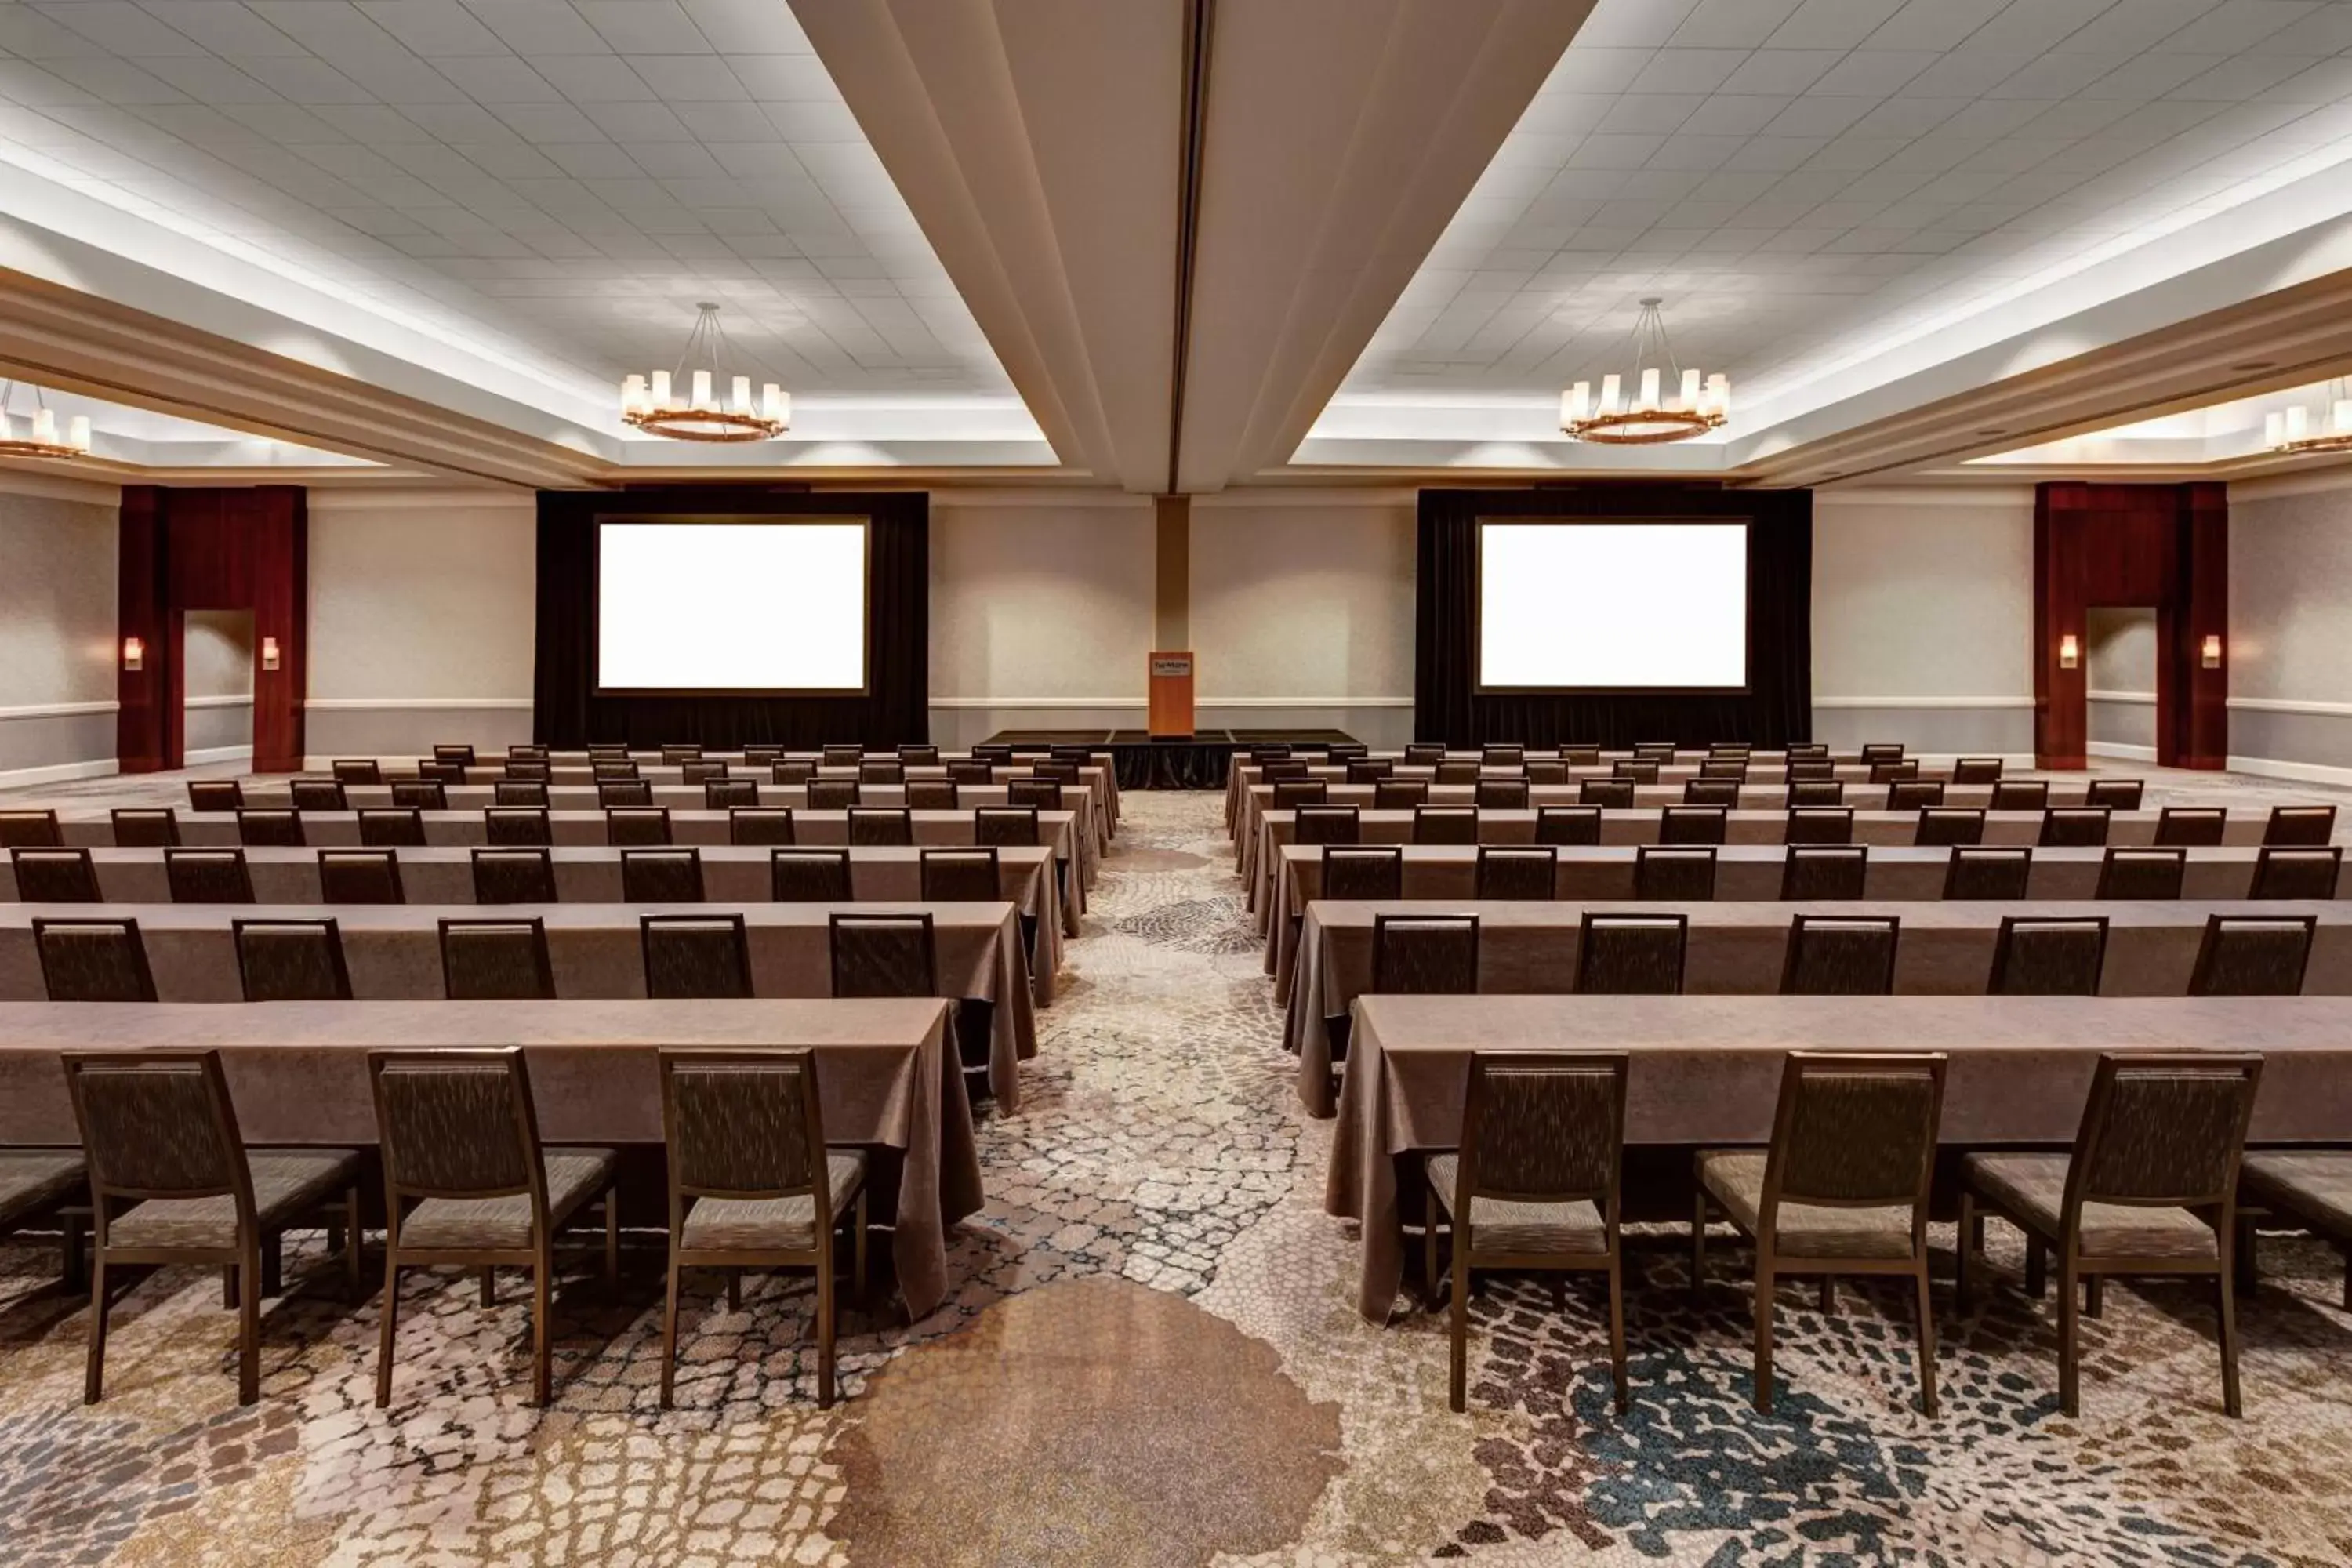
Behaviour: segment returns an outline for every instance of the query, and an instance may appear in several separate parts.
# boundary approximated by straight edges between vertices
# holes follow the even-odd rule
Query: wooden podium
[[[1153,737],[1189,737],[1194,732],[1194,656],[1190,650],[1179,651],[1152,651],[1149,656],[1149,733]]]

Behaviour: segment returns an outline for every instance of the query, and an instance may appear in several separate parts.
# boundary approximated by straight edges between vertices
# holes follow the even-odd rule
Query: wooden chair
[[[1993,784],[1990,807],[1992,811],[2042,812],[2048,809],[2049,784],[2042,780],[2023,781],[2002,780]]]
[[[2038,841],[2042,846],[2083,847],[2105,846],[2108,838],[2111,813],[2108,808],[2099,806],[2063,806],[2046,809],[2043,813]]]
[[[241,808],[236,814],[239,842],[246,847],[302,847],[307,843],[301,816],[298,811],[271,808]]]
[[[846,818],[846,840],[850,846],[906,847],[914,844],[910,810],[905,807],[860,806],[849,807]]]
[[[730,763],[718,760],[690,759],[680,764],[680,783],[688,786],[730,781]]]
[[[2032,851],[2029,846],[1962,846],[1952,848],[1942,894],[1945,900],[1977,901],[1998,900],[2014,901],[2026,898],[2030,881]]]
[[[1319,897],[1325,900],[1367,901],[1396,900],[1403,898],[1402,847],[1395,845],[1360,846],[1324,846],[1320,861]]]
[[[2079,1415],[2077,1280],[2087,1282],[2089,1316],[2101,1313],[2104,1278],[2109,1274],[2213,1276],[2218,1288],[2225,1411],[2241,1415],[2232,1273],[2237,1173],[2263,1063],[2259,1055],[2197,1051],[2178,1053],[2107,1053],[2101,1057],[2072,1153],[1971,1153],[1963,1161],[1959,1237],[1959,1306],[1968,1310],[1987,1214],[2005,1219],[2027,1236],[2027,1290],[2040,1296],[2046,1255],[2059,1257],[2060,1405],[2065,1416]]]
[[[1479,918],[1475,915],[1377,914],[1374,919],[1372,994],[1475,994],[1478,988]]]
[[[655,799],[651,782],[638,777],[600,778],[595,783],[598,806],[609,812],[620,808],[642,808],[654,806]]]
[[[2188,852],[2180,847],[2109,847],[2104,856],[2095,896],[2099,900],[2177,900],[2182,896]]]
[[[243,809],[244,804],[241,784],[234,780],[215,781],[190,781],[188,784],[191,810],[199,813],[232,813]]]
[[[558,901],[559,893],[550,850],[543,847],[489,846],[474,847],[470,858],[476,903],[482,905],[552,903]]]
[[[2190,996],[2289,996],[2300,994],[2318,922],[2315,916],[2230,916],[2210,915],[2188,989]]]
[[[730,842],[733,846],[771,847],[795,843],[795,836],[792,808],[766,806],[736,806],[729,809]]]
[[[1272,807],[1276,810],[1294,810],[1305,806],[1327,804],[1329,787],[1328,780],[1302,779],[1281,779],[1272,784]],[[1056,792],[1062,787],[1057,782]]]
[[[1413,742],[1406,744],[1403,758],[1404,765],[1417,767],[1434,767],[1444,761],[1446,749],[1443,743]]]
[[[907,805],[911,810],[961,810],[961,787],[955,780],[925,778],[908,780],[904,787]]]
[[[625,847],[619,854],[623,900],[631,903],[700,903],[706,900],[703,868],[698,847]]]
[[[905,763],[896,757],[863,757],[858,763],[857,780],[861,784],[893,785],[902,784],[905,780]]]
[[[442,919],[438,923],[439,946],[445,979],[445,995],[451,1000],[553,1000],[557,995],[543,920],[536,917],[526,919]]]
[[[1416,810],[1427,805],[1431,785],[1429,780],[1384,778],[1375,782],[1373,805],[1378,810]]]
[[[1478,761],[1471,759],[1450,759],[1437,762],[1434,771],[1434,782],[1441,785],[1474,785],[1481,778],[1482,767]]]
[[[1921,811],[1932,807],[1940,807],[1945,801],[1946,786],[1943,781],[1910,779],[1890,784],[1885,806],[1889,811]]]
[[[1412,842],[1417,845],[1474,845],[1479,842],[1480,814],[1475,806],[1424,806],[1414,807]]]
[[[999,853],[995,847],[945,847],[923,848],[919,853],[920,897],[925,902],[993,901],[1004,899]]]
[[[17,900],[26,903],[100,903],[104,901],[89,850],[82,847],[16,847],[8,850]]]
[[[929,767],[941,765],[940,748],[934,744],[902,743],[897,749],[898,758],[903,765]]]
[[[136,919],[53,920],[36,918],[31,925],[47,999],[53,1002],[154,1002],[158,996]]]
[[[1685,914],[1619,914],[1587,912],[1581,919],[1577,959],[1575,990],[1581,994],[1681,994],[1683,986],[1688,923]]]
[[[2109,929],[2107,917],[2005,917],[1999,929],[1987,988],[1988,995],[2056,995],[2094,996],[2098,995]]]
[[[110,813],[114,844],[118,847],[162,847],[177,846],[181,842],[175,810],[172,808],[116,807]]]
[[[1799,915],[1791,920],[1780,992],[1785,995],[1893,995],[1900,920],[1895,917]]]
[[[537,808],[544,811],[550,805],[549,786],[544,780],[502,778],[493,782],[493,805],[499,806]]]
[[[1601,841],[1601,810],[1599,806],[1580,805],[1570,806],[1545,806],[1538,808],[1534,842],[1554,846],[1597,846]]]
[[[1684,805],[1734,809],[1738,807],[1742,786],[1737,780],[1719,778],[1695,778],[1685,782],[1683,802]]]
[[[667,808],[656,806],[615,806],[605,809],[605,841],[608,846],[662,847],[673,843],[671,822]]]
[[[231,922],[244,999],[248,1002],[352,1001],[352,991],[336,920],[238,920]]]
[[[288,786],[289,804],[296,813],[331,813],[345,812],[351,809],[343,783],[337,779],[323,780],[297,778],[289,781]]]
[[[173,903],[222,903],[250,904],[256,901],[247,862],[242,847],[173,847],[163,851],[167,888]]]
[[[2004,770],[2004,760],[1998,757],[1958,757],[1953,765],[1951,782],[1956,784],[1990,784],[2000,782]]]
[[[1727,835],[1727,810],[1721,805],[1667,805],[1662,812],[1657,843],[1663,846],[1720,846],[1726,843]]]
[[[2167,806],[2160,811],[2153,843],[2158,846],[2191,847],[2221,846],[2226,831],[2227,811],[2223,807]]]
[[[1767,1150],[1707,1150],[1696,1154],[1691,1280],[1695,1295],[1704,1285],[1706,1228],[1717,1211],[1756,1245],[1753,1400],[1758,1411],[1771,1411],[1775,1281],[1787,1275],[1819,1275],[1823,1310],[1832,1310],[1838,1276],[1904,1275],[1914,1281],[1923,1412],[1933,1418],[1938,1412],[1927,1240],[1928,1206],[1947,1063],[1942,1053],[1843,1053],[1794,1051],[1786,1059],[1770,1144]]]
[[[1612,763],[1612,780],[1633,785],[1654,785],[1658,783],[1661,765],[1659,759],[1618,759]]]
[[[1034,847],[1040,844],[1040,820],[1038,809],[1033,806],[1008,805],[1004,806],[980,806],[972,808],[972,832],[974,844],[1004,847]]]
[[[1063,808],[1064,785],[1056,780],[1035,778],[1012,778],[1006,782],[1007,805],[1038,810],[1059,810]]]
[[[699,743],[668,743],[659,747],[659,755],[662,765],[680,767],[701,761],[704,751]]]
[[[1784,836],[1785,844],[1846,844],[1853,842],[1853,811],[1850,807],[1792,804],[1787,811]]]
[[[1475,896],[1478,900],[1549,901],[1557,896],[1558,850],[1552,846],[1480,846],[1476,853]]]
[[[357,813],[357,826],[362,846],[382,847],[423,847],[427,844],[420,810],[414,808],[363,808]]]
[[[1864,899],[1867,895],[1869,847],[1862,845],[1797,845],[1785,847],[1780,899],[1784,902],[1820,901]]]
[[[551,824],[548,809],[543,805],[497,805],[484,808],[485,839],[488,845],[505,847],[548,847],[552,845]]]
[[[847,811],[857,805],[861,797],[861,787],[856,780],[818,778],[810,779],[805,785],[804,802],[808,809],[814,811]]]
[[[1528,810],[1531,805],[1531,784],[1527,778],[1487,778],[1479,779],[1475,786],[1474,804],[1480,809],[1501,810]]]
[[[1302,846],[1316,846],[1357,843],[1361,837],[1360,809],[1352,805],[1309,805],[1298,807],[1294,817],[1293,842]]]
[[[2138,811],[2142,805],[2145,785],[2141,779],[2093,779],[2086,786],[2085,803],[2087,806],[2123,811]]]
[[[1642,846],[1635,847],[1634,899],[1643,901],[1710,901],[1714,899],[1718,850],[1713,846]]]
[[[2307,847],[2326,845],[2331,841],[2336,807],[2330,805],[2282,805],[2273,807],[2267,822],[2263,842],[2266,847]]]
[[[2336,898],[2340,879],[2343,853],[2343,847],[2262,847],[2248,897],[2252,900],[2327,900]]]
[[[817,764],[805,759],[778,759],[770,763],[770,782],[779,785],[807,787],[818,780]]]
[[[651,999],[738,999],[754,996],[745,921],[740,913],[719,915],[643,915],[639,920],[646,994]]]
[[[1916,846],[1975,847],[1981,846],[1987,815],[1982,809],[1939,806],[1922,806],[1919,811],[1913,839]]]

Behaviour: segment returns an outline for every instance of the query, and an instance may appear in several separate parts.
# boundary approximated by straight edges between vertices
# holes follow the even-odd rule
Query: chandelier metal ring
[[[1560,429],[1572,439],[1599,444],[1622,445],[1662,444],[1691,439],[1720,427],[1727,421],[1730,395],[1728,375],[1680,368],[1665,332],[1659,297],[1644,298],[1633,332],[1633,391],[1628,395],[1620,374],[1605,374],[1596,401],[1590,381],[1580,381],[1560,395]]]
[[[755,405],[750,375],[723,375],[721,357],[729,346],[715,301],[698,303],[698,318],[675,369],[625,376],[621,388],[622,418],[628,426],[671,439],[708,443],[741,443],[772,438],[790,427],[790,397],[776,382],[765,383]],[[731,392],[723,402],[717,392],[723,378]],[[689,389],[686,397],[676,395],[680,383]]]

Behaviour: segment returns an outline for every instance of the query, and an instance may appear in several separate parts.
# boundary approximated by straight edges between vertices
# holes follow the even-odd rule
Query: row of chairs
[[[1491,781],[1565,782],[1571,765],[1564,762],[1519,762],[1496,766],[1474,759],[1450,759],[1433,764],[1433,782],[1439,784],[1467,784]],[[1869,768],[1869,783],[1877,785],[1910,784],[1940,799],[1946,781],[1924,778],[1917,761],[1873,763]],[[1701,762],[1695,783],[1732,789],[1755,781],[1749,762],[1735,758]],[[1394,759],[1354,758],[1343,764],[1346,783],[1359,784],[1399,781]],[[1826,759],[1792,761],[1782,766],[1780,782],[1787,785],[1837,781],[1837,764]],[[2133,779],[2092,780],[2093,797],[2136,810],[2144,790],[2143,781]],[[1664,763],[1655,759],[1618,759],[1611,763],[1611,780],[1654,785],[1659,783]],[[1261,780],[1269,783],[1310,780],[1316,764],[1295,757],[1259,763]],[[2042,781],[2003,781],[1973,769],[1948,782],[1964,784],[1983,784],[2025,790],[2048,788]]]
[[[2068,1417],[2079,1415],[2079,1315],[2100,1316],[2107,1276],[2210,1277],[2217,1288],[2224,1410],[2242,1415],[2233,1276],[2252,1263],[2254,1205],[2271,1222],[2352,1241],[2352,1154],[2245,1150],[2263,1059],[2253,1053],[2111,1053],[2100,1058],[2071,1151],[2048,1153],[1969,1152],[1960,1163],[1957,1306],[1966,1313],[1981,1270],[1985,1220],[1996,1216],[2021,1232],[2027,1246],[2026,1291],[2041,1297],[2050,1258],[2058,1259],[2059,1405]],[[1755,1249],[1753,1404],[1768,1413],[1773,1404],[1774,1286],[1784,1277],[1818,1277],[1825,1310],[1840,1277],[1906,1278],[1914,1292],[1922,1410],[1938,1414],[1928,1220],[1948,1058],[1941,1053],[1797,1053],[1787,1056],[1769,1145],[1696,1152],[1689,1286],[1695,1298],[1705,1289],[1708,1226],[1726,1221]],[[1460,1148],[1424,1158],[1423,1285],[1431,1309],[1438,1307],[1441,1230],[1450,1254],[1451,1405],[1465,1409],[1470,1279],[1480,1269],[1605,1272],[1617,1409],[1629,1406],[1622,1298],[1621,1185],[1629,1058],[1622,1054],[1508,1052],[1473,1055]]]
[[[976,843],[1034,847],[1038,842],[1039,805],[1017,804],[970,807]],[[417,807],[362,808],[356,815],[359,840],[365,847],[419,847],[427,846],[423,816]],[[483,807],[487,842],[494,844],[549,845],[553,843],[551,812],[543,805]],[[116,847],[180,847],[179,822],[170,808],[115,808],[110,823]],[[912,806],[866,806],[851,804],[846,809],[848,840],[856,845],[903,846],[913,843]],[[739,806],[729,809],[730,842],[740,846],[788,845],[796,842],[795,807]],[[604,807],[608,845],[664,845],[673,841],[670,808],[651,806]],[[309,841],[299,812],[249,808],[236,813],[240,845],[252,847],[304,847]],[[62,848],[64,834],[54,811],[25,813],[12,848]]]
[[[956,763],[947,778],[906,780],[899,772],[852,779],[817,777],[806,763],[776,763],[769,783],[806,790],[809,806],[835,810],[860,802],[865,784],[903,789],[906,804],[921,808],[954,808],[961,787],[996,784],[995,770],[984,763]],[[1027,774],[1000,781],[1017,802],[1058,806],[1063,790],[1077,786],[1076,767],[1044,763]],[[686,786],[700,785],[707,809],[760,804],[761,780],[727,774],[725,763],[711,763],[714,773],[683,780]],[[341,781],[295,778],[287,784],[289,806],[293,812],[345,813],[352,810],[347,785]],[[244,814],[248,808],[240,781],[190,781],[191,809],[205,814]],[[393,805],[428,810],[449,810],[447,790],[453,781],[396,778],[387,784]],[[599,773],[594,782],[601,805],[651,805],[656,783],[631,773]],[[549,805],[550,781],[542,774],[535,777],[506,777],[492,782],[493,801],[502,805]]]
[[[239,1403],[259,1401],[261,1300],[282,1293],[280,1256],[286,1232],[322,1226],[353,1300],[362,1294],[364,1158],[358,1149],[248,1149],[217,1052],[68,1053],[62,1061],[81,1139],[81,1152],[0,1150],[0,1230],[56,1218],[66,1230],[68,1286],[79,1289],[82,1226],[94,1229],[85,1403],[101,1399],[110,1312],[124,1273],[144,1265],[222,1268],[239,1321]],[[619,1258],[619,1154],[613,1149],[544,1146],[523,1053],[509,1050],[375,1051],[368,1057],[382,1164],[384,1258],[375,1405],[390,1404],[402,1273],[437,1267],[480,1270],[484,1307],[494,1304],[496,1269],[522,1268],[532,1279],[533,1400],[544,1406],[551,1394],[551,1317],[558,1235],[596,1213],[602,1216],[604,1284],[616,1289]],[[722,1268],[730,1308],[739,1308],[743,1268],[808,1270],[815,1276],[818,1405],[835,1399],[836,1242],[846,1233],[855,1295],[865,1296],[869,1221],[866,1150],[827,1144],[816,1053],[803,1048],[749,1051],[661,1051],[659,1065],[667,1173],[667,1255],[661,1403],[671,1404],[683,1272]]]
[[[1413,844],[1462,845],[1479,843],[1482,811],[1528,809],[1522,805],[1412,805]],[[2106,844],[2113,817],[2105,807],[2055,807],[2044,811],[2037,842],[2047,847],[2097,847]],[[1536,807],[1535,842],[1566,847],[1599,845],[1607,804]],[[2168,807],[2160,814],[2153,843],[2165,847],[2211,847],[2222,844],[2228,820],[2221,807]],[[1948,847],[1981,844],[1989,819],[1985,810],[1960,807],[1925,807],[1917,813],[1912,843],[1917,846]],[[1729,808],[1718,805],[1670,805],[1658,809],[1658,843],[1723,844],[1727,839]],[[1840,805],[1791,805],[1785,811],[1784,843],[1836,844],[1852,842],[1856,809]],[[2333,807],[2274,806],[2263,838],[2263,847],[2327,847],[2333,835]],[[1360,834],[1361,807],[1307,800],[1294,806],[1294,842],[1348,842]]]
[[[1532,757],[1556,758],[1574,765],[1599,766],[1605,750],[1599,742],[1565,742],[1550,748],[1507,742],[1489,742],[1475,748],[1452,748],[1443,743],[1417,742],[1404,747],[1405,766],[1434,766],[1448,760],[1453,752],[1475,750],[1483,766],[1503,768],[1522,765]],[[1303,743],[1273,743],[1252,746],[1244,753],[1253,763],[1294,760],[1305,755],[1321,755],[1334,766],[1369,756],[1368,745],[1343,742],[1324,746]],[[1655,741],[1635,743],[1628,749],[1634,760],[1671,764],[1682,752],[1697,752],[1706,760],[1748,762],[1758,748],[1748,742],[1713,742],[1701,749]],[[1905,762],[1907,747],[1896,742],[1864,743],[1857,755],[1862,764]],[[1827,742],[1792,742],[1779,750],[1790,761],[1821,762],[1832,760]],[[1992,768],[1997,777],[2000,758],[1961,758],[1962,763]]]
[[[751,998],[754,994],[747,927],[742,914],[641,915],[641,950],[646,996],[659,1000]],[[154,1002],[159,998],[137,920],[111,918],[34,921],[33,934],[49,1000],[68,1003]],[[349,1001],[353,995],[338,921],[328,919],[240,919],[231,922],[243,996],[247,1002]],[[930,912],[867,913],[836,910],[828,919],[834,996],[925,996],[938,995],[935,929]],[[557,995],[543,921],[538,919],[443,919],[437,924],[446,996],[452,1000],[552,1000]]]
[[[173,847],[163,850],[166,884],[174,904],[254,904],[257,900],[245,851],[235,847]],[[476,903],[549,903],[560,901],[551,853],[544,847],[476,847],[470,855]],[[705,902],[703,864],[699,846],[623,847],[619,854],[623,901],[633,903]],[[364,847],[316,850],[321,901],[330,904],[405,904],[397,848]],[[18,900],[28,904],[106,903],[89,850],[77,847],[11,850]],[[835,847],[780,847],[770,849],[772,899],[778,902],[849,902],[852,898],[850,849]],[[999,846],[924,846],[919,854],[921,897],[925,901],[992,900],[1001,897]]]
[[[2312,915],[2229,916],[2209,915],[2187,992],[2190,997],[2300,994],[2318,921]],[[1580,994],[1670,995],[1683,993],[1689,923],[1685,913],[1587,911],[1580,919],[1573,989]],[[2110,924],[2105,916],[2007,916],[2000,922],[1985,993],[1990,995],[2098,995]],[[1791,920],[1780,991],[1785,995],[1891,995],[1900,927],[1899,917],[1798,915]],[[1477,994],[1481,918],[1463,913],[1375,914],[1370,994]]]
[[[940,765],[940,751],[935,744],[909,743],[871,748],[860,743],[827,743],[819,748],[823,766],[853,766],[876,754],[886,754],[907,765]],[[991,742],[973,745],[969,752],[973,759],[1005,761],[1023,755],[1045,756],[1058,762],[1090,763],[1095,748],[1081,744],[1030,744]],[[480,765],[477,748],[470,744],[441,743],[432,747],[435,763],[465,767]],[[700,742],[664,743],[657,748],[662,764],[675,766],[704,760],[707,752]],[[756,767],[783,759],[787,749],[782,743],[747,742],[739,749],[743,760]],[[638,749],[620,742],[593,742],[583,749],[591,761],[629,761]],[[552,751],[544,743],[510,743],[503,756],[509,762],[551,762]],[[348,759],[333,763],[336,775],[376,766],[373,759]]]
[[[1782,863],[1780,899],[1791,902],[1866,898],[1868,845],[1791,844]],[[1403,899],[1403,847],[1325,840],[1319,859],[1321,898],[1362,901]],[[1635,846],[1634,897],[1646,900],[1708,901],[1715,898],[1718,861],[1716,844]],[[2106,848],[2094,897],[2103,900],[2174,900],[2183,897],[2189,851],[2177,846]],[[1475,896],[1481,900],[1549,900],[1558,897],[1559,847],[1555,845],[1482,845],[1477,847]],[[1946,900],[2016,901],[2028,897],[2033,847],[1961,847],[1950,848],[1942,891]],[[2334,899],[2339,886],[2343,848],[2260,847],[2247,895],[2252,900]]]

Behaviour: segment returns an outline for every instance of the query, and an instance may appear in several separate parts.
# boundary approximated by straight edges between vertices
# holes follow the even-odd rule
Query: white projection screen
[[[1478,687],[1489,691],[1736,691],[1748,687],[1748,526],[1745,521],[1479,521]]]
[[[868,529],[863,518],[761,519],[613,519],[599,522],[597,541],[596,688],[600,693],[730,693],[858,694],[867,688]]]

